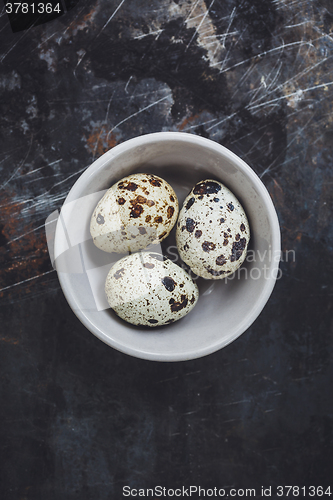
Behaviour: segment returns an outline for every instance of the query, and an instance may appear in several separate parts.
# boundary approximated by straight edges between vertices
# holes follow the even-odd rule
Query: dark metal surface
[[[184,486],[254,488],[259,499],[261,487],[282,485],[327,486],[331,480],[333,441],[332,369],[333,117],[333,9],[330,0],[297,1],[202,0],[80,0],[63,17],[13,34],[4,9],[0,18],[0,209],[0,309],[1,313],[0,374],[0,500],[106,500],[123,497],[123,486],[146,488],[158,485],[173,488]],[[245,334],[223,350],[202,359],[172,364],[143,361],[120,353],[103,344],[83,327],[69,308],[48,257],[44,228],[45,218],[60,207],[75,180],[101,153],[133,136],[163,130],[185,131],[211,138],[240,155],[262,178],[275,204],[282,228],[282,276],[262,314]]]

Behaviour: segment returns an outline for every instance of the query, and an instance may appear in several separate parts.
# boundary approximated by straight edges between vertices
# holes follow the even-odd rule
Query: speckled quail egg
[[[248,220],[243,208],[235,196],[228,188],[218,181],[207,179],[195,185],[185,200],[177,221],[176,240],[179,254],[183,261],[190,266],[191,270],[197,275],[207,279],[221,279],[235,272],[245,259],[250,236],[250,230]]]
[[[91,218],[90,231],[94,244],[99,248],[107,252],[126,253],[146,248],[151,243],[158,243],[168,236],[178,217],[178,200],[173,188],[163,179],[155,175],[141,173],[130,175],[115,183],[105,194],[96,207]]]
[[[108,274],[105,285],[106,296],[109,304],[119,317],[132,324],[154,327],[171,323],[182,318],[192,310],[198,300],[199,292],[197,286],[183,269],[170,260],[158,253],[145,251],[147,252],[138,252],[122,258],[113,265]]]

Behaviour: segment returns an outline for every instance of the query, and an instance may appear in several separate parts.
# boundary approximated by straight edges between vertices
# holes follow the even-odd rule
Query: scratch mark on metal
[[[47,275],[56,271],[54,269],[45,272],[43,273],[21,281],[5,287],[1,289],[0,288],[0,292],[2,292],[9,289],[25,283],[39,278],[45,275]]]
[[[117,128],[121,125],[126,122],[130,119],[136,116],[150,108],[171,97],[172,95],[171,93],[152,103],[129,116],[122,120],[116,125],[111,129],[109,130],[107,138],[109,138],[109,135]]]
[[[103,26],[100,31],[97,35],[96,38],[98,38],[98,37],[111,21],[117,13],[123,4],[124,4],[125,0],[122,0],[113,13],[109,18],[107,21]]]
[[[295,96],[301,91],[303,93],[318,89],[319,88],[324,88],[329,86],[333,84],[333,81],[325,83],[316,85],[315,86],[304,89],[299,89],[295,92],[291,93],[287,95],[281,96],[275,99],[270,100],[260,104],[248,106],[246,107],[250,110],[251,110],[274,103],[281,100],[286,99],[290,97]]]
[[[31,138],[29,148],[27,153],[25,157],[22,161],[21,163],[14,172],[0,187],[0,189],[4,189],[13,178],[15,178],[15,177],[22,167],[26,161],[30,153],[33,141],[33,137],[31,134]]]
[[[212,0],[212,1],[208,8],[202,17],[201,21],[200,22],[192,36],[190,40],[185,49],[185,53],[187,51],[191,44],[193,40],[197,35],[209,12],[215,1],[216,0]]]

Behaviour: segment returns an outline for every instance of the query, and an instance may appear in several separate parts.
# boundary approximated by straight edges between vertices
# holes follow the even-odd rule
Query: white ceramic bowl
[[[267,302],[275,284],[278,271],[280,252],[280,232],[278,220],[271,198],[262,182],[250,167],[232,152],[215,142],[192,134],[172,132],[162,132],[140,136],[118,145],[96,160],[81,176],[73,186],[63,206],[56,230],[55,245],[56,266],[61,286],[69,304],[82,323],[101,340],[118,350],[136,357],[158,361],[176,361],[187,360],[207,355],[224,347],[242,334],[256,319]],[[199,300],[192,312],[182,319],[172,324],[157,328],[136,327],[119,319],[107,305],[104,293],[104,281],[111,264],[122,256],[102,252],[93,245],[89,232],[90,217],[95,206],[105,190],[121,178],[135,172],[145,172],[159,175],[172,185],[176,192],[180,205],[196,182],[209,178],[221,181],[237,196],[247,213],[251,230],[251,238],[247,260],[236,274],[228,279],[216,280],[197,279],[200,292]],[[163,244],[176,259],[174,238],[171,234]]]

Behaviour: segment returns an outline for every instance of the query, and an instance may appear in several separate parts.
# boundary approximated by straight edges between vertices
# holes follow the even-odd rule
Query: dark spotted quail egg
[[[235,196],[227,187],[217,181],[208,179],[196,184],[185,200],[178,219],[176,234],[177,247],[182,260],[190,266],[191,270],[199,276],[208,279],[221,279],[235,272],[245,259],[250,236],[249,224],[244,210]]]
[[[173,189],[166,181],[155,175],[145,174],[134,174],[120,180],[110,188],[96,206],[91,219],[90,232],[95,245],[102,250],[109,252],[123,253],[132,252],[145,248],[151,243],[158,243],[168,236],[177,219],[178,213],[178,202],[177,197]]]
[[[108,273],[105,285],[105,290],[108,302],[120,318],[134,325],[141,325],[153,327],[168,324],[180,319],[190,312],[196,304],[199,294],[197,286],[186,272],[170,260],[157,253],[145,251],[132,254],[121,259],[114,264]]]

